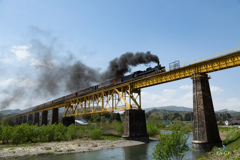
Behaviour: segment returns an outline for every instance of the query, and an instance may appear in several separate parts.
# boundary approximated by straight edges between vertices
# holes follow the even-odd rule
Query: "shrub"
[[[154,159],[160,160],[164,159],[169,160],[167,159],[172,159],[181,160],[184,156],[184,152],[186,152],[189,148],[187,144],[188,136],[184,134],[185,132],[181,129],[175,129],[177,130],[173,130],[171,134],[167,134],[165,135],[160,133],[160,137],[157,144],[156,145],[153,150],[154,150],[153,155]]]
[[[13,127],[11,126],[3,126],[2,128],[2,132],[1,136],[3,144],[8,143],[12,136],[13,131]]]
[[[65,127],[62,123],[58,123],[60,124],[55,125],[54,130],[55,131],[54,134],[54,140],[59,141],[64,139],[65,137],[66,129],[66,125]],[[49,126],[51,126],[50,124]]]
[[[18,126],[13,127],[15,128],[13,133],[12,136],[12,142],[13,144],[17,144],[27,142],[28,136],[26,133],[27,132],[26,128],[27,130],[26,124],[22,124]]]
[[[97,128],[93,128],[95,129],[89,131],[88,133],[90,138],[96,140],[96,139],[100,139],[102,135],[102,133],[103,133],[101,129]]]
[[[41,142],[47,142],[52,141],[54,140],[55,130],[55,124],[53,125],[49,125],[45,126],[47,125],[43,125],[40,127],[39,134],[39,138]]]
[[[68,140],[74,139],[78,137],[78,128],[73,124],[72,124],[68,127],[67,128],[66,136]]]
[[[159,134],[159,129],[152,123],[147,123],[147,132],[149,136],[154,136]]]
[[[164,123],[158,123],[157,126],[159,128],[166,128],[166,124]]]
[[[124,125],[121,125],[117,127],[116,130],[118,133],[122,135],[124,132]]]
[[[14,122],[16,121],[12,118],[7,117],[7,118],[2,119],[1,124],[3,126],[9,126],[7,125],[11,126],[14,126],[16,122]]]
[[[2,128],[0,124],[0,142],[2,139]]]

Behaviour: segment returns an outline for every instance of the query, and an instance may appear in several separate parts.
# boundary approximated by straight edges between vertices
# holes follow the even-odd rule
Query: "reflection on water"
[[[157,144],[157,141],[151,141],[150,143],[142,145],[136,146],[131,147],[119,148],[104,150],[88,152],[80,153],[69,154],[59,155],[44,156],[38,157],[29,157],[19,158],[22,160],[64,160],[68,159],[73,160],[113,160],[111,159],[118,160],[152,160],[153,158],[152,154],[154,146]],[[191,142],[193,138],[193,135],[189,135],[188,144],[190,148],[190,151],[186,152],[186,156],[183,158],[186,160],[190,160],[195,159],[201,157],[201,153],[197,152],[191,152],[192,144]],[[168,132],[161,132],[164,133],[170,133]]]

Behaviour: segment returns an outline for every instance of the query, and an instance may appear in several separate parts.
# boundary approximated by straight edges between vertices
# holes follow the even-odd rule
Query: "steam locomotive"
[[[33,110],[35,110],[51,104],[57,103],[62,101],[65,100],[82,95],[83,94],[93,91],[109,86],[114,85],[127,81],[134,79],[137,79],[152,75],[163,72],[167,71],[164,69],[166,68],[159,65],[158,65],[153,68],[150,67],[143,71],[139,71],[141,70],[132,73],[132,74],[122,77],[110,80],[102,83],[95,86],[90,87],[70,94],[53,100],[37,106],[33,107],[32,111]]]

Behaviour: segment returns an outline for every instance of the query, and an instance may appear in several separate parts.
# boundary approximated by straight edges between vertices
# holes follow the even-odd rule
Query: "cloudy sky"
[[[150,1],[142,0],[121,1],[111,0],[96,0],[82,1],[74,0],[70,1],[64,0],[0,0],[0,101],[0,109],[23,109],[40,104],[70,93],[75,86],[75,78],[72,73],[79,73],[87,75],[96,75],[105,71],[111,60],[127,52],[145,52],[149,51],[153,54],[158,56],[162,65],[168,67],[170,62],[178,60],[182,63],[210,55],[234,47],[240,46],[240,0],[234,0],[229,1],[223,0],[203,0],[199,1],[185,0],[154,0]],[[142,89],[142,108],[174,105],[192,108],[192,79],[185,79],[148,88]],[[210,83],[215,110],[228,109],[240,111],[240,89],[239,80],[240,66],[218,72],[210,73],[211,78]],[[89,77],[91,84],[86,78],[81,82],[76,82],[81,86],[84,82],[85,86],[97,83],[97,77]],[[146,69],[145,64],[132,68],[132,71]],[[147,66],[154,66],[157,64],[151,63]],[[45,78],[50,77],[51,81]]]

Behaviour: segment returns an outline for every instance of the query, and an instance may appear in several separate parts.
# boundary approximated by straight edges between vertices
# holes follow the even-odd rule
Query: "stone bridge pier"
[[[28,117],[28,124],[31,125],[33,124],[33,114],[29,114]]]
[[[128,140],[134,140],[146,142],[149,142],[149,137],[147,133],[146,125],[145,112],[144,110],[134,110],[130,109],[125,111],[125,120],[124,133],[123,138],[127,139]]]
[[[36,125],[36,123],[38,127],[39,125],[39,112],[35,112],[37,113],[34,113],[33,124],[34,125]]]
[[[192,149],[198,151],[210,151],[213,146],[217,146],[220,147],[222,146],[222,142],[220,138],[217,124],[211,95],[209,84],[209,78],[207,74],[194,74],[192,78],[193,80],[193,134]]]
[[[41,122],[41,126],[44,125],[48,125],[48,111],[47,110],[42,112]]]
[[[58,108],[54,108],[53,110],[52,108],[52,115],[51,120],[51,124],[58,124]]]

